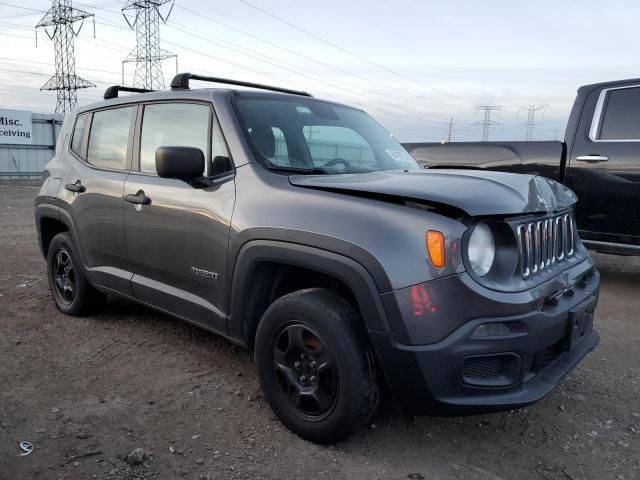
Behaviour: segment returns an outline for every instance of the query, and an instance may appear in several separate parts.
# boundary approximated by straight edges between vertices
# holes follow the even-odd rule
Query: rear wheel
[[[80,316],[88,314],[104,297],[87,280],[82,269],[71,235],[66,231],[55,236],[50,243],[47,256],[47,269],[49,286],[56,306],[62,312],[69,315]]]
[[[291,430],[305,439],[319,443],[335,442],[346,437],[366,424],[373,413],[379,397],[379,391],[373,357],[366,334],[351,306],[342,298],[327,289],[309,289],[292,293],[277,300],[267,309],[259,325],[256,337],[255,355],[261,384],[265,397],[280,420]]]

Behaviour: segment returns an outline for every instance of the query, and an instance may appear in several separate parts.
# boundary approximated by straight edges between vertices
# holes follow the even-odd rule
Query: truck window
[[[126,158],[129,134],[131,121],[135,107],[124,107],[94,112],[90,133],[87,156],[87,162],[98,167],[103,168],[121,170],[126,169]]]
[[[640,87],[633,88],[628,88],[614,89],[606,92],[603,107],[602,115],[600,121],[600,130],[597,140],[640,140]]]
[[[199,148],[207,159],[208,153],[207,149],[210,114],[210,108],[206,105],[191,103],[174,103],[172,104],[157,104],[145,106],[144,111],[142,125],[140,159],[140,171],[150,173],[156,173],[155,158],[155,152],[158,147],[167,146],[179,146]]]

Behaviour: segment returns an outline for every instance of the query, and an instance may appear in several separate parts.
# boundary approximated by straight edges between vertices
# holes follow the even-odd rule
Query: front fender
[[[351,289],[358,303],[366,328],[370,332],[390,333],[404,327],[401,323],[393,326],[389,321],[381,300],[379,290],[373,277],[365,267],[357,261],[341,254],[310,246],[276,240],[262,240],[258,239],[244,243],[238,252],[231,276],[232,280],[230,291],[231,307],[227,326],[228,336],[244,339],[247,344],[251,343],[247,336],[244,314],[249,294],[247,287],[257,266],[262,262],[272,262],[310,269],[335,278],[341,281]],[[401,320],[399,315],[394,315],[395,319]]]

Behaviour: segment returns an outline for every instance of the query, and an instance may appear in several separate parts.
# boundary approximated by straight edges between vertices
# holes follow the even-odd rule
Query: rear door
[[[235,196],[233,170],[213,172],[212,157],[229,156],[210,103],[182,102],[157,102],[140,105],[132,171],[125,184],[124,222],[128,256],[133,273],[132,286],[135,296],[142,301],[189,320],[219,331],[224,331],[226,327],[227,298],[226,291],[227,252],[230,222]],[[157,177],[155,166],[155,150],[162,146],[187,146],[202,149],[207,165],[202,175],[211,179],[210,186],[191,185],[181,180]],[[141,196],[148,198],[150,203],[145,205],[127,202]]]
[[[83,262],[92,283],[126,294],[130,294],[130,273],[127,269],[127,254],[124,237],[123,212],[123,188],[131,163],[132,134],[136,110],[136,106],[123,106],[84,113],[78,115],[66,155],[71,156],[63,183],[65,187],[61,194],[62,198],[70,207]]]
[[[640,84],[609,88],[599,88],[590,93],[586,100],[569,160],[566,183],[578,194],[577,223],[582,235],[585,239],[618,243],[640,244]]]

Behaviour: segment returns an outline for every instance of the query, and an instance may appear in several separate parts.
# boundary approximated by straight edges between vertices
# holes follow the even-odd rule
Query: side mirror
[[[175,178],[187,181],[202,177],[205,165],[204,153],[198,148],[178,146],[165,146],[157,148],[155,154],[156,170],[159,177],[166,178]]]
[[[213,176],[228,172],[232,170],[232,164],[230,158],[226,156],[216,156],[213,160],[212,164],[211,175]]]

